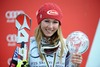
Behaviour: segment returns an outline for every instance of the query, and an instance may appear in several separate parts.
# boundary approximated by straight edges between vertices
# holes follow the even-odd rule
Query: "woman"
[[[63,37],[61,29],[61,27],[62,21],[61,23],[62,16],[62,12],[60,8],[55,4],[51,3],[45,3],[37,12],[37,18],[38,26],[35,31],[35,37],[32,37],[31,39],[30,46],[29,57],[29,61],[28,59],[30,67],[72,67],[72,64],[70,63],[74,63],[75,65],[75,67],[79,67],[79,65],[80,65],[82,61],[82,57],[81,54],[76,53],[72,54],[71,58],[69,52],[70,51],[68,51],[66,42],[64,41],[66,41]]]

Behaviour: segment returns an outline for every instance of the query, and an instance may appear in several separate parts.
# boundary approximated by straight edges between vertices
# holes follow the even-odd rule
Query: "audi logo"
[[[15,19],[17,15],[22,14],[25,12],[21,10],[17,11],[7,11],[5,14],[6,19],[7,17],[7,22],[14,22],[14,17]]]
[[[16,34],[8,34],[6,38],[7,41],[10,42],[16,42],[17,37]]]

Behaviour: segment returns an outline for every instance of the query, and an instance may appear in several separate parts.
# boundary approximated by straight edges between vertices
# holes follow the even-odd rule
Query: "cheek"
[[[46,27],[48,25],[46,23],[42,22],[41,23],[41,27]]]
[[[59,25],[55,25],[54,28],[56,31],[59,27]]]
[[[45,29],[47,25],[45,23],[41,23],[41,27],[42,31]]]

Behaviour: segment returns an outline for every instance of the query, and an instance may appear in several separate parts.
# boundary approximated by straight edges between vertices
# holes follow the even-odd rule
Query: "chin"
[[[51,37],[53,35],[46,35],[46,37]]]

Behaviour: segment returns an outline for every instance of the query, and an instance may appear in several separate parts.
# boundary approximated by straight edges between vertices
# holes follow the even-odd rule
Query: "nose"
[[[49,23],[48,26],[49,28],[53,28],[53,23]]]

